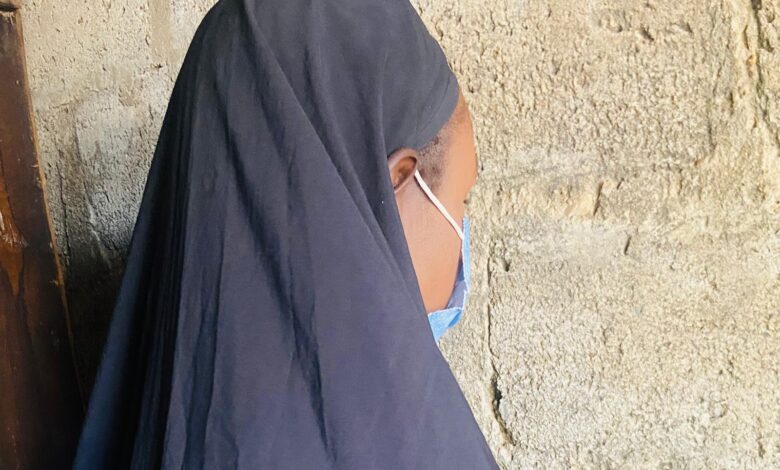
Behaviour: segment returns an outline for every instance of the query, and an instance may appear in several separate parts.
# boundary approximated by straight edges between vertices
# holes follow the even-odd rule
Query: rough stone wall
[[[618,2],[587,0],[462,0],[451,2],[416,0],[415,5],[446,51],[472,109],[482,170],[469,210],[473,221],[475,286],[464,320],[443,339],[441,346],[503,468],[780,468],[780,0],[626,0]],[[27,0],[23,7],[28,59],[48,194],[60,251],[67,268],[68,291],[83,379],[90,385],[152,152],[173,81],[195,27],[214,0],[72,0],[66,5],[53,1]]]

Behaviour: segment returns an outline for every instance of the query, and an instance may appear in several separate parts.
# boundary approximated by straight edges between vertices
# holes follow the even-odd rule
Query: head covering
[[[154,468],[177,469],[494,469],[498,468],[455,378],[432,337],[400,221],[387,166],[387,155],[400,146],[422,147],[446,122],[456,105],[458,84],[441,50],[407,0],[219,0],[197,28],[170,97],[130,243],[127,261],[74,463],[76,469]]]

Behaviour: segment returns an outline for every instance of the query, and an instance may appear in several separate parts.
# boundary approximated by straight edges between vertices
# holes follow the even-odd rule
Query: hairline
[[[446,165],[445,156],[451,144],[453,134],[458,127],[465,119],[467,115],[465,106],[462,98],[460,96],[450,117],[431,140],[419,150],[420,160],[418,164],[420,172],[426,182],[434,192],[439,185]]]

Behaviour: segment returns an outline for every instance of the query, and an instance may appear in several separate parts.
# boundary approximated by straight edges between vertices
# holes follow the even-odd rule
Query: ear
[[[396,194],[412,179],[417,168],[417,164],[419,157],[418,151],[409,147],[401,147],[391,153],[388,158],[389,173],[394,190]]]

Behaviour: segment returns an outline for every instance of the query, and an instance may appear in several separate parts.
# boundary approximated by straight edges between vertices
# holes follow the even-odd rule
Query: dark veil
[[[456,107],[458,84],[441,50],[407,0],[220,0],[199,24],[173,89],[151,163],[129,249],[127,261],[74,464],[75,469],[163,468],[168,469],[494,469],[498,468],[455,378],[433,340],[400,222],[385,157],[400,145],[420,148],[436,134]]]

